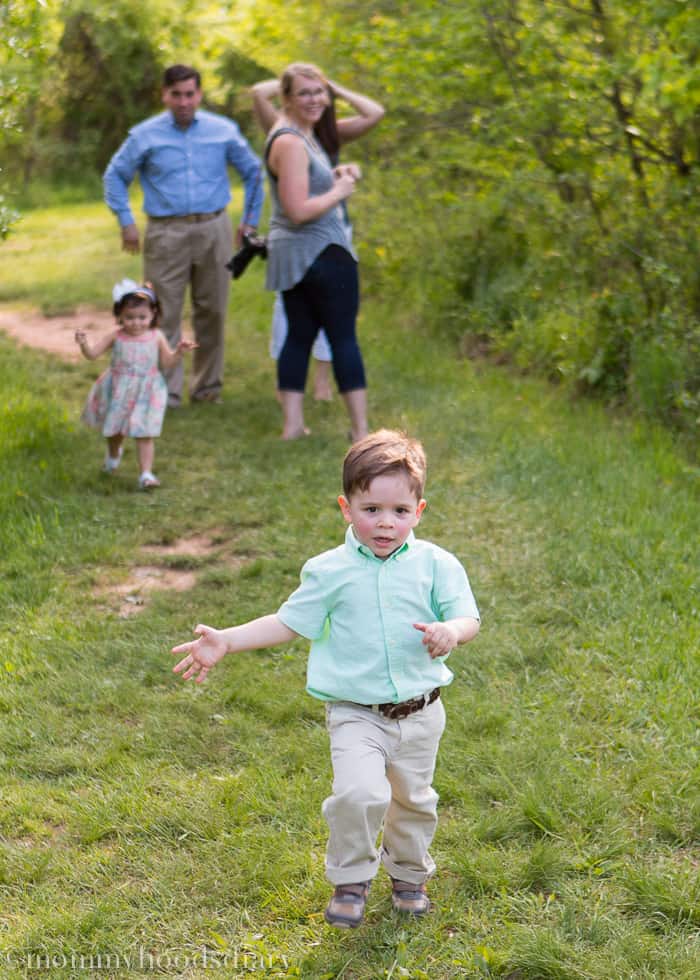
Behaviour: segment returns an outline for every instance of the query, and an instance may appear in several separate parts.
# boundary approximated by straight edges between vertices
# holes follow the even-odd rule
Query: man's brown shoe
[[[207,403],[219,405],[223,404],[223,400],[219,392],[215,391],[206,391],[198,395],[192,396],[191,402],[196,403]]]

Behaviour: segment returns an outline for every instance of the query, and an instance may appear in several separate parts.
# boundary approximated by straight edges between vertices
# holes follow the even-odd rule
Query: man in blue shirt
[[[382,863],[392,880],[392,905],[397,911],[420,916],[431,908],[425,884],[436,868],[428,850],[437,824],[437,794],[431,786],[445,715],[439,691],[454,679],[444,660],[456,646],[470,641],[479,633],[479,614],[465,570],[453,554],[413,535],[427,502],[422,498],[426,465],[422,445],[401,433],[382,429],[356,442],[345,456],[340,507],[348,526],[344,545],[309,559],[301,571],[301,584],[276,613],[224,630],[197,625],[198,640],[173,648],[174,654],[186,654],[173,670],[201,683],[216,663],[228,653],[273,646],[303,636],[312,641],[307,671],[307,692],[325,702],[333,768],[333,790],[322,806],[329,829],[325,874],[335,888],[325,912],[326,922],[339,928],[357,927],[362,920],[370,883]],[[376,843],[383,824],[381,851]]]
[[[148,218],[144,241],[144,279],[152,283],[162,308],[162,328],[172,347],[179,343],[186,289],[190,288],[193,329],[196,342],[189,388],[191,401],[218,402],[222,385],[225,325],[230,277],[226,265],[233,251],[233,235],[226,207],[231,198],[228,167],[235,167],[245,185],[244,215],[235,238],[239,245],[242,234],[256,231],[264,196],[261,165],[234,121],[200,109],[202,94],[200,74],[188,65],[173,65],[165,71],[161,96],[167,110],[135,126],[109,162],[104,175],[105,201],[119,219],[123,249],[134,254],[140,250],[139,232],[130,207],[128,192],[134,176],[138,174]],[[181,404],[184,370],[181,363],[167,373],[170,406]]]

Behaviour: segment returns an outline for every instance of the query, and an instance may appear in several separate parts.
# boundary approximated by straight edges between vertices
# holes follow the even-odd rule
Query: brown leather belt
[[[212,220],[222,214],[225,209],[220,209],[216,211],[208,213],[196,213],[178,216],[149,216],[149,221],[162,222],[174,222],[176,221],[188,223],[199,223]]]
[[[440,687],[437,687],[428,693],[399,703],[388,703],[366,706],[388,718],[394,720],[398,720],[418,711],[431,704],[440,697]]]

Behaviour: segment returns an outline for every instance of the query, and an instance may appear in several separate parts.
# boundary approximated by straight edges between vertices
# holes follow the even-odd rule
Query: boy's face
[[[402,546],[411,531],[419,522],[426,504],[425,500],[417,498],[405,474],[398,473],[379,476],[373,479],[367,489],[354,491],[348,501],[342,494],[338,499],[345,520],[352,524],[356,538],[372,551],[377,558],[385,559]]]

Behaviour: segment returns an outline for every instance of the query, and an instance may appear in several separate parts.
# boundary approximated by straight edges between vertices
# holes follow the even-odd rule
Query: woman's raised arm
[[[385,114],[385,109],[379,102],[329,80],[328,83],[334,95],[348,104],[356,111],[357,115],[338,119],[337,126],[341,143],[346,143],[359,138],[379,123]]]
[[[251,87],[254,115],[264,133],[268,133],[277,120],[280,113],[272,101],[280,95],[280,84],[277,78],[257,83]]]

